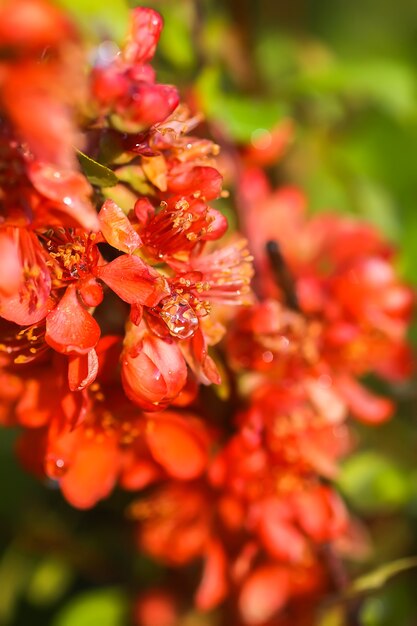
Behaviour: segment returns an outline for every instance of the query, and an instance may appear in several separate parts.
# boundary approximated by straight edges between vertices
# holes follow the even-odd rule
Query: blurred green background
[[[159,81],[176,84],[188,95],[191,87],[212,128],[219,124],[233,142],[248,144],[258,129],[271,130],[281,119],[292,118],[295,126],[294,138],[284,157],[269,169],[274,184],[293,183],[305,189],[312,212],[327,209],[357,214],[375,223],[399,248],[398,266],[403,278],[417,284],[417,2],[413,0],[309,0],[156,0],[141,4],[154,7],[164,15],[165,27],[156,59]],[[147,561],[131,555],[129,526],[118,514],[129,498],[119,493],[87,514],[71,510],[57,491],[40,484],[20,470],[13,456],[14,431],[2,431],[0,441],[0,625],[11,626],[120,626],[126,622],[127,598],[147,581],[158,580],[159,572]],[[384,389],[399,402],[398,414],[392,422],[377,429],[358,428],[358,449],[344,464],[339,485],[353,511],[363,519],[373,548],[351,567],[353,577],[417,552],[417,396],[414,382],[397,389]],[[416,570],[407,569],[361,599],[359,616],[361,626],[413,626],[417,625]],[[92,40],[102,37],[121,38],[128,15],[123,0],[61,0],[60,4],[69,9]],[[321,626],[348,625],[339,607],[324,612]]]

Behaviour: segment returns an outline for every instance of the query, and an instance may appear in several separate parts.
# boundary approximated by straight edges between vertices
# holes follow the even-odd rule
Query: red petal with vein
[[[158,42],[163,25],[162,17],[157,12],[152,9],[143,7],[137,7],[132,12],[130,32],[123,50],[123,57],[127,63],[136,64],[146,63],[154,56],[156,47]]]
[[[2,231],[0,231],[0,266],[2,270],[0,274],[0,293],[7,296],[17,292],[19,288],[22,277],[22,268],[19,256],[18,248],[16,244],[6,231],[6,228]]]
[[[47,343],[53,348],[59,352],[66,354],[86,354],[96,345],[100,337],[100,327],[94,319],[82,305],[80,302],[74,285],[70,285],[55,309],[47,316],[46,323],[46,333],[45,338]]]
[[[202,238],[203,240],[212,241],[216,240],[222,237],[226,231],[228,227],[228,223],[226,217],[218,211],[208,206],[207,216],[206,218],[209,225],[206,232]]]
[[[98,368],[98,360],[96,351],[92,348],[87,354],[70,356],[68,366],[68,377],[69,387],[71,391],[80,391],[91,384],[96,379]]]
[[[49,270],[44,260],[41,247],[34,233],[18,228],[7,228],[7,239],[15,248],[13,265],[19,259],[20,269],[20,278],[18,287],[12,294],[0,293],[0,316],[17,324],[25,326],[33,324],[43,319],[47,315],[50,305],[49,297],[51,286],[51,280]],[[7,265],[2,267],[2,271],[7,271]]]
[[[200,434],[192,425],[178,416],[165,414],[153,417],[147,421],[146,438],[150,450],[153,456],[172,477],[186,480],[195,478],[202,473],[207,463],[207,447]]]
[[[169,295],[170,291],[167,282],[158,272],[148,265],[138,257],[134,256],[122,255],[106,265],[100,266],[96,268],[95,274],[113,290],[121,299],[130,304],[152,307],[156,306],[163,297]]]
[[[147,197],[139,197],[134,206],[134,211],[135,215],[141,226],[146,226],[149,220],[153,217],[155,213],[155,209]]]
[[[369,391],[354,379],[348,376],[338,378],[336,384],[342,396],[346,402],[353,416],[363,423],[370,424],[379,424],[388,420],[392,415],[395,408],[393,402],[386,398],[377,395]]]
[[[103,291],[102,286],[98,283],[94,277],[88,275],[88,277],[79,281],[77,286],[79,294],[84,304],[88,307],[93,307],[97,306],[102,302],[103,298]]]
[[[159,404],[165,397],[167,393],[167,385],[159,369],[151,359],[143,351],[136,356],[126,355],[122,362],[122,371],[121,369],[123,387],[129,399],[143,408],[150,409],[155,405],[159,409]]]
[[[176,194],[187,195],[199,192],[199,196],[207,200],[211,200],[219,197],[221,192],[223,178],[216,168],[204,166],[197,166],[190,168],[189,164],[182,164],[171,170],[168,180],[168,192]]]
[[[176,88],[169,85],[143,83],[136,84],[134,93],[128,105],[126,113],[134,121],[146,126],[150,126],[162,121],[175,110],[179,103],[179,95]]]
[[[145,334],[141,340],[142,328],[133,327],[127,337],[137,334],[139,338],[135,347],[124,352],[122,360],[122,381],[127,396],[134,402],[143,408],[150,410],[158,409],[167,404],[178,395],[186,383],[187,375],[187,369],[181,353],[177,345],[172,341],[165,341],[157,337]]]
[[[56,168],[50,165],[38,162],[33,162],[28,167],[28,174],[31,181],[37,191],[49,199],[58,204],[57,209],[70,215],[74,220],[82,225],[85,229],[96,231],[99,229],[99,223],[96,212],[89,199],[92,193],[92,188],[85,177],[79,172],[69,169],[65,170]]]
[[[185,341],[180,344],[181,349],[188,364],[194,373],[199,382],[203,384],[208,385],[212,383],[217,384],[221,384],[221,378],[216,365],[212,358],[207,353],[207,347],[205,338],[201,330],[198,330],[190,340]]]
[[[108,243],[117,249],[127,253],[132,254],[136,249],[142,245],[141,238],[135,230],[127,217],[120,207],[113,200],[106,200],[103,205],[98,215],[101,231]]]
[[[196,593],[195,600],[197,608],[204,611],[210,610],[217,606],[222,601],[226,595],[228,590],[227,572],[228,564],[222,545],[217,541],[211,540],[208,545],[204,567],[202,579]]]
[[[278,565],[264,565],[255,570],[246,580],[242,589],[239,600],[239,608],[242,616],[246,623],[251,624],[262,624],[274,616],[285,604],[288,598],[289,592],[289,577],[286,569]]]

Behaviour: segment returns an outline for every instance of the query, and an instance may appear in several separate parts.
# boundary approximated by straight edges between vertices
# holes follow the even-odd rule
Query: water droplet
[[[73,201],[72,200],[69,196],[65,196],[63,199],[63,203],[68,206],[71,206]]]
[[[320,377],[319,375],[318,381],[320,385],[321,386],[325,388],[330,388],[332,385],[332,380],[330,376],[328,375],[321,375]]]
[[[66,472],[68,468],[67,467],[65,461],[61,458],[54,455],[48,455],[45,461],[45,470],[48,476],[53,479],[58,479],[62,477]]]
[[[274,356],[272,352],[270,351],[264,351],[262,355],[262,360],[266,363],[271,363],[273,360]]]
[[[198,318],[195,312],[186,299],[178,295],[174,295],[166,300],[160,313],[161,317],[167,326],[172,335],[180,339],[185,339],[190,337],[195,333],[198,328]]]
[[[119,47],[112,41],[108,40],[104,40],[98,47],[96,52],[96,56],[95,63],[97,66],[104,67],[112,63],[120,53]]]
[[[272,136],[270,132],[266,129],[262,128],[258,128],[252,132],[251,137],[251,143],[254,148],[260,150],[265,150],[271,146],[272,142]]]

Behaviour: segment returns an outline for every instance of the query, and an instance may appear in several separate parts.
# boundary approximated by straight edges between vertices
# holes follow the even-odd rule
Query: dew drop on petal
[[[262,128],[258,128],[252,132],[251,137],[251,143],[254,148],[260,150],[265,150],[271,146],[272,142],[272,136],[270,132],[266,129]]]
[[[274,356],[272,352],[270,351],[264,351],[262,355],[262,360],[266,363],[271,363],[273,360]]]
[[[61,458],[57,457],[54,455],[50,455],[46,458],[45,465],[45,469],[48,476],[53,479],[58,479],[62,477],[66,472],[68,468],[67,467],[65,461]]]
[[[325,388],[330,388],[332,385],[332,380],[330,376],[325,374],[320,376],[319,377],[318,381],[321,386]]]
[[[180,339],[185,339],[190,337],[195,333],[198,328],[198,318],[195,312],[190,305],[187,300],[178,295],[174,295],[166,300],[160,312],[161,317],[167,326],[171,335],[172,335]]]

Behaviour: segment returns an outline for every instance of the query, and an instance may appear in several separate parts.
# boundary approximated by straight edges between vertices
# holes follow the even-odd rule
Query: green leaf
[[[415,614],[415,594],[412,581],[398,580],[394,580],[390,585],[366,598],[362,600],[360,608],[360,626],[410,626],[413,622],[413,618]]]
[[[408,476],[388,458],[376,452],[368,452],[360,452],[353,456],[344,463],[338,481],[338,486],[353,506],[362,512],[366,513],[389,512],[401,508],[407,501],[410,493]]]
[[[249,143],[253,137],[253,133],[258,130],[270,130],[277,124],[284,114],[284,110],[282,104],[273,101],[261,100],[232,95],[223,97],[221,112],[221,121],[226,124],[231,135],[236,141],[244,143]]]
[[[101,588],[101,589],[82,593],[73,598],[57,615],[53,621],[51,626],[122,626],[125,622],[125,617],[127,610],[127,600],[122,591],[117,588]]]
[[[350,596],[373,591],[380,589],[383,586],[394,576],[404,571],[417,567],[417,556],[413,556],[400,559],[387,564],[382,565],[375,570],[356,579],[351,585],[346,593]]]
[[[310,62],[303,72],[294,79],[294,85],[300,94],[310,95],[338,93],[350,101],[374,105],[393,117],[400,120],[414,118],[416,111],[416,80],[412,67],[405,63],[397,62],[391,59],[363,59],[359,62],[348,62],[333,60],[313,67]]]
[[[317,626],[343,626],[346,624],[345,615],[345,611],[343,606],[337,605],[338,606],[333,606],[323,611],[319,617],[318,621]]]
[[[241,143],[249,143],[253,138],[255,132],[261,130],[271,130],[283,118],[287,111],[285,106],[280,102],[274,100],[248,97],[236,94],[225,93],[225,90],[221,84],[222,77],[218,67],[208,67],[202,71],[196,85],[203,109],[207,116],[218,120],[219,125],[223,126],[234,140]]]
[[[17,604],[32,573],[34,568],[34,561],[26,554],[21,551],[11,544],[3,554],[0,563],[0,624],[8,624],[15,612]]]
[[[101,187],[110,187],[115,185],[118,183],[118,179],[112,170],[92,159],[80,151],[77,151],[77,155],[83,172],[91,184]]]
[[[67,563],[61,559],[51,557],[47,557],[39,563],[34,572],[27,589],[26,593],[28,601],[35,605],[46,605],[51,604],[57,601],[65,594],[73,580],[73,572]]]
[[[174,3],[173,5],[167,4],[164,8],[164,27],[159,44],[159,51],[169,62],[178,68],[185,70],[193,67],[195,62],[196,52],[193,46],[191,36],[192,21],[193,17],[190,13],[191,4],[185,3]]]
[[[125,0],[91,0],[58,0],[58,3],[71,14],[81,29],[98,39],[106,39],[115,40],[121,42],[125,36],[128,27],[129,15],[129,10]]]

